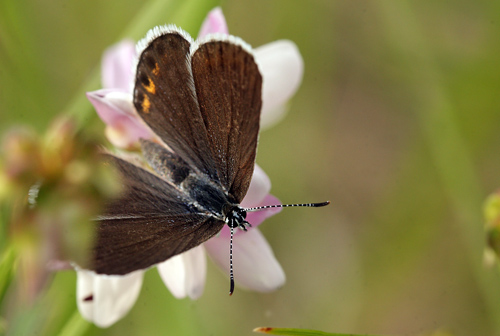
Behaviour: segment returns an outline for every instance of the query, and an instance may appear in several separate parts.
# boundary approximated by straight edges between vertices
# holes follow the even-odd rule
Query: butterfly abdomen
[[[181,157],[170,151],[164,146],[148,140],[141,139],[141,149],[146,160],[156,173],[170,182],[177,186],[180,186],[184,180],[188,177],[192,170],[186,162]]]

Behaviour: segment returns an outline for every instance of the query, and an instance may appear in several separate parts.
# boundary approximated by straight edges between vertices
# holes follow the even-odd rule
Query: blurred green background
[[[288,209],[260,226],[287,274],[286,286],[270,295],[237,290],[233,297],[227,297],[228,279],[210,261],[205,294],[197,301],[174,299],[153,269],[147,272],[140,297],[129,315],[105,331],[81,321],[75,314],[75,273],[57,273],[36,306],[2,325],[15,325],[19,334],[128,335],[251,335],[252,328],[263,326],[308,328],[334,332],[394,335],[418,335],[444,327],[455,335],[500,335],[500,276],[498,270],[483,267],[484,242],[482,204],[487,195],[500,187],[500,1],[453,0],[431,1],[382,0],[376,1],[293,0],[215,1],[147,1],[136,0],[80,1],[57,0],[31,1],[1,0],[0,5],[0,132],[22,122],[43,132],[54,116],[64,113],[77,114],[83,128],[104,129],[83,92],[99,88],[99,64],[103,49],[127,36],[137,40],[156,24],[176,23],[195,36],[207,12],[220,3],[231,33],[256,46],[278,39],[291,39],[298,45],[305,62],[305,77],[284,121],[261,133],[257,161],[273,180],[272,193],[286,203],[331,200],[333,205],[322,209]],[[5,304],[1,316],[10,315]]]

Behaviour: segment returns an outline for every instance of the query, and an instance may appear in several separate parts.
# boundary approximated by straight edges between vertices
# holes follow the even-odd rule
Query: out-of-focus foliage
[[[484,213],[486,224],[485,228],[487,236],[487,245],[490,250],[496,255],[496,260],[500,255],[500,192],[496,192],[488,197],[485,203],[484,208]],[[490,251],[486,251],[487,254]]]
[[[0,205],[2,209],[2,265],[0,269],[0,298],[4,298],[10,283],[15,281],[14,293],[5,304],[10,310],[25,309],[33,304],[48,281],[52,272],[63,269],[72,269],[69,260],[83,266],[87,263],[93,235],[93,226],[90,220],[101,212],[104,201],[118,194],[121,188],[115,170],[100,159],[100,148],[96,142],[88,139],[75,129],[75,123],[67,118],[58,118],[49,128],[45,134],[39,135],[29,128],[13,128],[5,134],[2,144],[2,157],[0,168],[2,184],[0,196]],[[6,312],[7,316],[12,318],[16,315]]]

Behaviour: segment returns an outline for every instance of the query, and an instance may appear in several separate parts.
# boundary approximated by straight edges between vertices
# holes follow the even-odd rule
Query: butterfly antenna
[[[229,294],[230,296],[233,294],[234,290],[234,286],[235,286],[234,282],[233,267],[233,258],[232,253],[233,239],[234,229],[232,226],[230,229],[230,255],[229,253],[230,259],[230,289]]]
[[[315,203],[295,204],[288,204],[270,205],[262,206],[251,208],[245,208],[244,210],[247,212],[261,211],[262,210],[272,208],[296,207],[321,207],[330,204],[330,201],[325,201],[327,202]]]
[[[251,208],[243,208],[247,212],[251,212],[258,211],[271,208],[297,207],[321,207],[330,204],[330,200],[325,202],[317,203],[293,204],[288,204],[270,205],[262,206]],[[230,261],[230,288],[229,295],[233,295],[235,283],[234,285],[233,262],[233,256],[232,252],[233,248],[233,242],[234,228],[230,226],[230,249],[229,253]],[[244,222],[249,226],[252,226],[248,222]],[[245,225],[243,228],[246,231]]]

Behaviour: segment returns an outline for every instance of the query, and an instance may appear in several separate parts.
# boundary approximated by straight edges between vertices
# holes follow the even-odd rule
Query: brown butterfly
[[[154,29],[143,42],[137,65],[133,101],[138,114],[161,141],[161,143],[141,139],[140,143],[143,155],[153,171],[147,169],[111,154],[106,154],[107,159],[119,169],[126,189],[121,196],[106,206],[106,210],[96,221],[96,239],[90,268],[99,274],[121,275],[152,266],[199,245],[214,236],[227,224],[231,229],[230,254],[231,284],[230,295],[234,289],[232,266],[232,242],[233,230],[238,227],[246,231],[250,224],[245,220],[247,211],[256,211],[271,207],[298,206],[324,206],[330,202],[306,204],[277,205],[246,209],[239,205],[248,190],[254,167],[262,101],[262,77],[249,46],[239,38],[223,35],[214,35],[199,43],[194,42],[188,34],[173,26]]]

